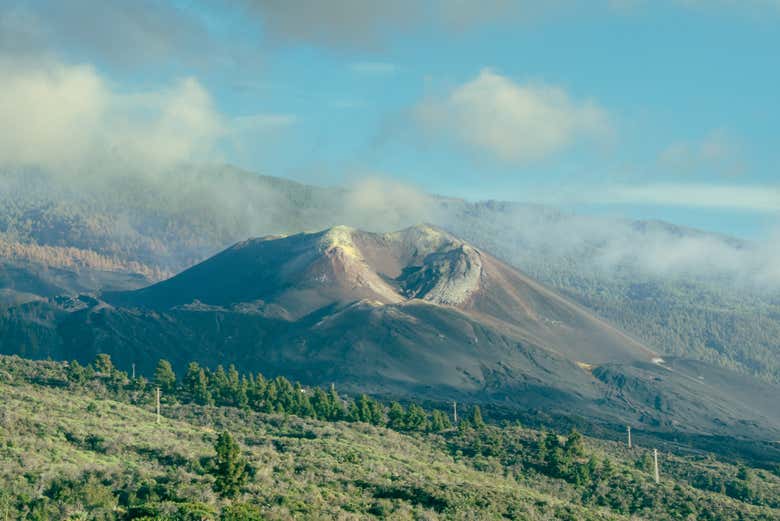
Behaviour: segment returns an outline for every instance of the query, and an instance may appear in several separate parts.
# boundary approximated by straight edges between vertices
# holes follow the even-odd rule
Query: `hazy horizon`
[[[380,177],[425,192],[477,200],[493,199],[539,203],[590,213],[637,219],[656,219],[765,242],[776,234],[780,204],[777,165],[780,75],[775,65],[780,9],[774,2],[607,1],[564,0],[542,6],[524,0],[483,2],[405,1],[381,7],[348,0],[330,2],[237,0],[218,7],[208,2],[115,2],[34,0],[0,6],[0,83],[4,90],[0,116],[15,126],[0,139],[0,168],[41,168],[64,176],[146,175],[188,162],[225,162],[256,172],[318,185],[351,185],[358,179]]]

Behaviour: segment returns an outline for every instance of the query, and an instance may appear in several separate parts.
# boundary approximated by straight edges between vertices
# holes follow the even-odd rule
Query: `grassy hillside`
[[[659,519],[777,519],[780,514],[780,477],[765,470],[734,466],[711,455],[692,457],[665,451],[661,454],[662,484],[653,484],[644,447],[630,450],[616,443],[590,438],[578,443],[576,433],[565,438],[514,425],[470,425],[434,433],[391,429],[393,413],[385,407],[378,425],[352,420],[328,421],[226,406],[200,406],[189,402],[180,390],[170,391],[160,424],[155,423],[151,393],[135,381],[92,373],[78,384],[64,365],[0,357],[0,519],[264,519]],[[236,498],[224,498],[213,491],[214,442],[221,431],[230,431],[252,470]]]
[[[669,358],[661,365],[643,361],[583,367],[559,355],[519,340],[451,308],[420,304],[397,306],[354,305],[335,312],[322,312],[293,323],[254,313],[205,306],[167,311],[116,308],[86,297],[60,300],[60,305],[38,302],[12,308],[5,316],[0,315],[0,350],[38,359],[75,360],[86,365],[100,353],[110,354],[117,366],[127,370],[134,364],[139,371],[151,375],[159,358],[167,358],[182,375],[192,360],[209,367],[234,364],[244,370],[284,376],[312,385],[337,385],[340,389],[355,393],[364,392],[392,399],[460,400],[507,408],[510,420],[526,409],[543,409],[547,414],[588,417],[589,423],[604,422],[621,426],[626,422],[660,433],[693,433],[765,440],[778,438],[780,419],[776,406],[780,388],[715,366]]]

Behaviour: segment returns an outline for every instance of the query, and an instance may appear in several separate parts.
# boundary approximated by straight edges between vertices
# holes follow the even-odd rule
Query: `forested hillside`
[[[748,461],[737,465],[709,454],[667,444],[660,453],[661,483],[653,483],[650,445],[627,448],[619,443],[584,437],[574,431],[531,430],[509,421],[496,426],[476,409],[464,405],[457,428],[451,426],[443,408],[379,403],[367,397],[352,399],[332,390],[306,389],[281,379],[269,379],[218,368],[214,372],[192,365],[178,378],[163,360],[150,381],[117,370],[106,356],[85,367],[4,357],[0,360],[0,514],[9,519],[136,519],[199,520],[366,519],[625,519],[774,520],[780,515],[780,473],[776,463],[757,469]],[[160,423],[155,422],[154,388],[164,388]]]
[[[60,290],[70,293],[106,289],[132,289],[178,272],[232,244],[250,237],[318,230],[340,224],[384,232],[425,222],[440,226],[579,301],[661,352],[697,358],[776,382],[780,380],[780,287],[767,250],[740,240],[658,222],[636,222],[571,214],[543,206],[500,202],[471,202],[422,194],[401,186],[372,181],[345,188],[316,187],[221,166],[182,168],[162,176],[73,180],[39,172],[2,171],[0,180],[0,253],[5,264],[0,275],[0,290],[13,293],[4,302],[26,301],[38,295],[52,296]]]

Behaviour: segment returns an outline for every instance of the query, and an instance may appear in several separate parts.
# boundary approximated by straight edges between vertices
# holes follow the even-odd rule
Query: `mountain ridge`
[[[774,383],[780,382],[780,307],[775,286],[767,281],[766,254],[759,245],[675,225],[580,215],[541,205],[494,201],[473,202],[424,194],[380,180],[369,180],[344,187],[320,187],[253,173],[222,165],[190,165],[162,175],[130,178],[96,178],[87,183],[46,172],[0,171],[0,236],[14,247],[34,245],[76,249],[87,257],[97,254],[129,265],[135,261],[152,274],[152,283],[163,275],[182,270],[247,237],[291,233],[343,223],[375,231],[397,229],[423,220],[444,228],[528,274],[614,324],[665,356],[694,357]],[[0,283],[2,301],[11,304],[57,295],[60,287],[66,294],[97,293],[105,289],[107,276],[79,266],[45,273],[52,259],[43,258],[32,277],[43,275],[44,286],[28,283],[27,267],[10,258],[7,275]],[[139,288],[145,277],[121,280],[111,274],[109,283],[118,290]],[[80,283],[61,283],[62,276]]]
[[[30,357],[88,360],[107,352],[121,368],[136,364],[139,371],[152,372],[157,358],[166,358],[181,370],[192,360],[207,366],[233,363],[242,369],[293,378],[312,385],[337,384],[345,390],[398,398],[415,397],[436,402],[455,400],[520,410],[540,409],[565,416],[577,415],[612,425],[635,423],[654,430],[768,438],[780,436],[780,421],[773,400],[751,400],[741,389],[780,399],[780,389],[699,363],[693,365],[659,354],[557,292],[450,233],[423,224],[394,232],[374,233],[341,226],[317,232],[245,240],[167,280],[139,290],[103,293],[100,297],[42,301],[14,308],[6,324],[1,321],[3,349]]]

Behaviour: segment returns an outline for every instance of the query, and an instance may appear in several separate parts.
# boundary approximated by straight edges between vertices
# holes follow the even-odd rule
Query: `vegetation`
[[[632,333],[660,351],[673,355],[699,359],[772,382],[780,382],[780,347],[777,340],[780,336],[780,306],[769,298],[734,290],[725,291],[708,284],[692,282],[647,281],[639,284],[618,279],[608,284],[582,278],[568,288],[559,285],[559,289],[625,330]]]
[[[482,414],[472,407],[455,429],[442,411],[425,409],[417,404],[383,404],[365,395],[352,399],[330,390],[304,388],[281,379],[239,374],[235,368],[208,370],[192,364],[163,400],[163,422],[155,424],[152,386],[142,378],[131,379],[103,357],[86,366],[0,357],[0,519],[180,520],[383,519],[698,519],[773,520],[780,516],[780,473],[728,463],[710,455],[662,454],[662,483],[654,484],[647,450],[583,436],[573,429],[564,436],[554,432],[478,421]]]
[[[51,276],[55,268],[108,270],[143,274],[145,279],[134,287],[172,275],[228,245],[249,237],[319,229],[338,224],[367,225],[371,228],[401,228],[435,216],[436,223],[573,298],[664,353],[707,361],[775,382],[780,382],[780,308],[776,288],[758,288],[735,283],[733,278],[711,273],[705,268],[678,276],[655,276],[636,267],[642,263],[630,260],[606,270],[598,261],[608,255],[610,246],[586,235],[573,245],[565,244],[554,231],[580,232],[589,223],[547,208],[492,201],[477,203],[431,198],[424,216],[391,211],[383,213],[380,226],[374,215],[345,208],[344,199],[350,199],[343,190],[307,186],[277,178],[254,175],[228,167],[213,167],[205,171],[195,168],[172,172],[160,179],[112,179],[107,186],[91,179],[88,185],[73,185],[73,179],[30,172],[0,171],[0,259],[35,264],[35,274]],[[631,246],[659,237],[652,229],[649,238],[640,230],[659,223],[618,223],[636,232],[619,242]],[[668,225],[661,236],[683,237],[697,232]],[[36,286],[24,291],[50,296],[46,289]],[[214,202],[240,197],[242,202],[228,205]],[[0,314],[0,331],[9,331],[2,323],[13,319]],[[3,352],[23,354],[15,347],[2,346]],[[737,252],[746,245],[730,239]],[[642,257],[643,251],[628,247],[632,254]],[[0,280],[0,288],[15,286]],[[706,235],[716,241],[724,238]]]
[[[241,450],[239,446],[233,439],[229,432],[223,431],[219,436],[214,447],[216,453],[212,473],[215,477],[214,490],[224,497],[234,498],[241,491],[242,487],[246,484],[250,468],[248,463],[241,455]]]
[[[662,353],[705,361],[773,382],[780,382],[780,306],[776,284],[757,285],[747,282],[753,274],[747,266],[728,275],[712,272],[703,265],[696,270],[660,272],[645,269],[643,245],[658,245],[653,241],[662,239],[672,248],[681,239],[702,237],[701,232],[664,223],[650,222],[589,222],[587,217],[563,214],[549,208],[488,201],[461,210],[448,228],[462,238],[471,242],[587,307]],[[730,244],[736,252],[743,252],[750,244],[715,235],[703,234],[708,238]],[[561,239],[560,234],[578,238],[570,244]],[[612,225],[629,235],[612,235]],[[610,252],[621,255],[621,263],[610,259]],[[599,231],[594,238],[587,232],[595,227]],[[624,246],[615,252],[615,244]]]

